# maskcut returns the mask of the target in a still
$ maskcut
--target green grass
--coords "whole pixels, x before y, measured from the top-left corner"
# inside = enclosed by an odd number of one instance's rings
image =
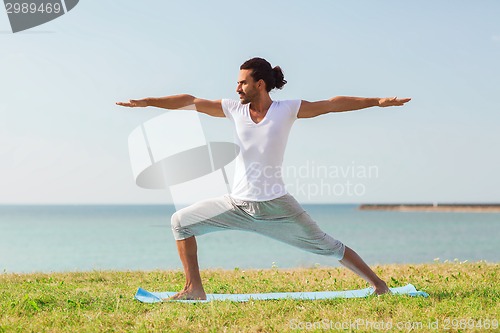
[[[183,287],[184,277],[181,271],[123,272],[104,271],[42,274],[0,274],[0,332],[198,332],[239,332],[326,331],[344,326],[347,331],[363,332],[400,331],[441,332],[449,328],[448,332],[500,331],[493,328],[494,320],[499,320],[500,306],[499,264],[455,262],[412,265],[386,265],[373,268],[392,288],[410,283],[430,294],[429,298],[388,295],[358,299],[339,299],[314,301],[292,300],[251,301],[246,303],[220,302],[190,304],[176,303],[142,304],[132,298],[138,286],[154,291],[179,290]],[[365,282],[344,268],[312,268],[288,270],[277,269],[263,270],[211,270],[202,272],[206,293],[245,293],[291,291],[317,291],[367,288]]]

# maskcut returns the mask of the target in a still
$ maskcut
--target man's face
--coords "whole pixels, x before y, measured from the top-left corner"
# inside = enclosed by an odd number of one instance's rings
[[[251,75],[252,70],[240,70],[238,78],[237,87],[236,92],[239,94],[241,103],[243,104],[247,104],[253,101],[256,96],[258,96],[259,92],[257,84],[254,80]]]

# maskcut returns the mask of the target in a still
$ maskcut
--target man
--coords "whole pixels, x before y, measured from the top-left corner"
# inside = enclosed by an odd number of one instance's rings
[[[129,107],[142,107],[151,106],[168,109],[194,108],[199,112],[216,117],[227,117],[233,122],[240,151],[236,159],[235,176],[231,194],[222,197],[206,200],[180,210],[172,216],[172,228],[180,257],[186,276],[185,288],[170,299],[206,299],[198,267],[196,236],[212,231],[228,229],[253,231],[317,254],[330,255],[336,258],[343,264],[371,284],[378,295],[390,292],[387,286],[352,249],[323,232],[292,196],[287,193],[280,172],[289,132],[294,121],[298,118],[310,118],[332,112],[341,112],[362,109],[376,106],[383,107],[403,105],[411,99],[385,98],[367,98],[338,96],[327,100],[312,102],[298,100],[284,101],[273,101],[268,93],[273,89],[280,89],[287,83],[279,66],[273,67],[263,58],[252,58],[241,65],[236,90],[240,97],[240,101],[224,100],[207,100],[188,95],[179,95],[118,102],[117,105]]]

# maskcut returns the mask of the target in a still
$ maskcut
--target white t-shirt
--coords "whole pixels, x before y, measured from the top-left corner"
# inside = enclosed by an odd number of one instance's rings
[[[235,199],[251,201],[268,201],[279,197],[287,193],[282,177],[282,166],[284,154],[290,130],[297,116],[302,100],[273,101],[264,118],[257,124],[251,119],[249,107],[251,103],[243,104],[239,101],[223,99],[222,108],[226,117],[230,119],[235,125],[236,142],[241,149],[235,161],[235,172],[231,195]]]

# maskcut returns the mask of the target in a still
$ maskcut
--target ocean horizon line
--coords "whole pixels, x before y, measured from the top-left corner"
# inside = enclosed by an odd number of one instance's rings
[[[471,207],[481,206],[500,207],[500,202],[455,202],[451,201],[435,202],[430,201],[414,202],[360,202],[356,203],[322,202],[299,202],[305,206],[333,205],[342,206],[418,206],[473,206]],[[106,206],[108,207],[115,206],[119,207],[124,206],[175,206],[175,203],[0,203],[0,207],[12,207],[21,206],[26,207],[51,206],[55,207],[70,206]]]

